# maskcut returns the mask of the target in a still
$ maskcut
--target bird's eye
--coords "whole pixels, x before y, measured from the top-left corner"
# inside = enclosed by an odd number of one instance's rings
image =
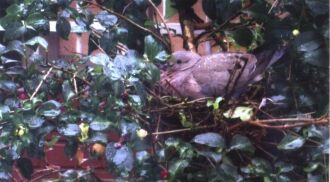
[[[177,64],[181,64],[182,62],[182,60],[177,60]]]

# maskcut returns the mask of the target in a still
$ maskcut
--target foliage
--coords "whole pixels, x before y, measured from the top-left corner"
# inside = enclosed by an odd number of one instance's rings
[[[0,78],[0,181],[10,180],[12,167],[15,163],[24,177],[31,179],[33,171],[31,158],[44,158],[45,148],[54,146],[61,136],[66,142],[64,153],[71,158],[75,157],[80,146],[102,147],[93,151],[100,155],[104,155],[109,167],[109,172],[124,180],[154,181],[164,179],[172,181],[286,181],[306,179],[313,181],[324,181],[328,171],[327,163],[329,152],[329,139],[326,128],[315,125],[295,128],[281,132],[251,126],[241,127],[238,131],[233,128],[257,118],[265,118],[265,114],[256,111],[254,102],[261,102],[260,92],[246,101],[231,105],[229,99],[220,97],[203,104],[203,108],[189,107],[189,101],[183,100],[178,110],[172,109],[173,115],[167,116],[171,112],[156,113],[151,110],[160,108],[161,103],[168,109],[176,98],[159,97],[152,91],[160,76],[160,69],[155,65],[160,65],[168,58],[166,40],[161,41],[155,32],[159,25],[146,15],[147,8],[153,8],[148,0],[133,0],[128,6],[127,1],[110,0],[102,1],[77,0],[80,10],[72,8],[72,0],[17,0],[7,4],[6,15],[0,19],[0,24],[4,29],[0,46],[1,73]],[[231,0],[202,0],[203,10],[212,21],[212,27],[196,39],[197,43],[204,36],[211,38],[221,47],[227,43],[236,48],[244,48],[251,51],[266,43],[290,42],[289,55],[272,69],[272,76],[262,81],[269,85],[262,90],[268,99],[261,105],[265,111],[277,117],[285,117],[313,111],[312,117],[322,116],[328,108],[328,58],[329,42],[328,2],[324,0],[302,0],[281,1],[277,4],[262,0],[251,1]],[[74,30],[69,21],[74,21],[77,25],[74,29],[90,33],[88,46],[90,55],[75,55],[68,60],[62,59],[50,60],[46,52],[52,48],[45,37],[49,34],[49,25],[51,20],[56,20],[56,32],[62,39],[68,39]],[[61,180],[94,180],[93,169],[86,171],[59,171]],[[170,130],[176,127],[186,127],[181,131],[189,131],[184,134],[163,138],[157,135],[158,129]],[[168,1],[168,16],[173,15],[176,9],[180,9],[183,0]],[[125,55],[119,54],[118,44],[127,45],[129,49]],[[92,28],[95,21],[102,25],[104,31],[96,31]],[[91,6],[98,6],[102,11],[93,13],[87,9]],[[118,133],[120,139],[114,140],[107,135],[112,132]],[[58,135],[49,140],[49,133]],[[209,124],[209,127],[201,127],[203,122]],[[162,1],[152,0],[157,5]],[[196,1],[189,1],[192,6]],[[91,53],[97,49],[99,53]],[[252,95],[248,91],[246,97]]]

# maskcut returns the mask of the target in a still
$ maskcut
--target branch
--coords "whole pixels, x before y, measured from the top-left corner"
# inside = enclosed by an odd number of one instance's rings
[[[158,35],[154,32],[148,29],[141,26],[130,19],[119,13],[112,11],[112,10],[100,5],[96,3],[85,0],[82,0],[87,3],[95,6],[101,9],[106,11],[111,14],[115,15],[121,19],[124,20],[129,23],[138,28],[140,28],[139,29],[151,34],[152,35],[166,46],[167,49],[170,50],[169,45],[163,39],[163,38]]]
[[[169,43],[168,41],[170,50],[171,53],[171,45],[170,36],[170,32],[168,27],[167,24],[166,24],[164,19],[162,15],[159,11],[159,10],[156,6],[152,1],[153,0],[148,0],[148,1],[153,8],[156,12],[162,22],[163,23],[168,35]]]
[[[31,95],[30,99],[31,101],[40,89],[42,85],[53,69],[53,67],[50,67],[49,69],[42,79],[39,83],[32,95]]]

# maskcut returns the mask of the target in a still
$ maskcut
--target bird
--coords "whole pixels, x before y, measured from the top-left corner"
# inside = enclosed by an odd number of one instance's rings
[[[168,61],[168,66],[161,74],[159,84],[163,93],[186,98],[195,99],[210,97],[227,97],[238,98],[247,89],[248,85],[257,81],[261,80],[262,76],[266,69],[283,57],[286,49],[284,48],[273,48],[265,50],[259,49],[252,53],[232,52],[223,52],[215,53],[210,55],[202,56],[194,52],[188,51],[178,51],[174,52]]]

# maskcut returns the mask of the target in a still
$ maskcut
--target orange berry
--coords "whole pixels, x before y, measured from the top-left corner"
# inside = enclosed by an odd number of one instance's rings
[[[100,156],[101,155],[103,155],[105,151],[105,146],[99,143],[94,143],[96,144],[93,144],[92,148],[92,152]]]

